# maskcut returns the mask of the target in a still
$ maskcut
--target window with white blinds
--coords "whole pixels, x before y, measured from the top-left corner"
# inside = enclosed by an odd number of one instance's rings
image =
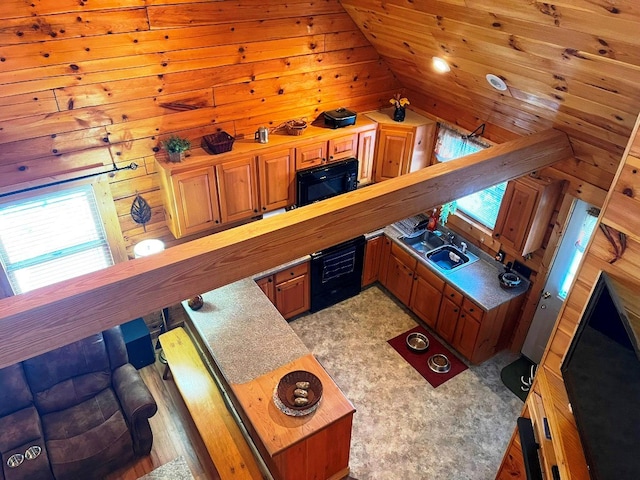
[[[0,204],[0,257],[10,283],[16,295],[64,280],[105,268],[114,264],[91,184],[64,190]]]
[[[465,214],[484,225],[490,229],[494,228],[498,213],[506,188],[506,181],[494,186],[456,200],[457,208]],[[481,150],[490,146],[474,138],[467,138],[461,133],[445,125],[440,124],[435,154],[437,161],[446,162]]]

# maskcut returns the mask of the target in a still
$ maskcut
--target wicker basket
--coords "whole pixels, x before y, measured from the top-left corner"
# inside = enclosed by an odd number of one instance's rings
[[[290,120],[285,123],[286,132],[290,135],[301,135],[307,127],[307,122],[303,120]]]
[[[202,139],[202,147],[210,153],[215,154],[225,153],[226,152],[231,151],[234,141],[234,137],[233,137],[225,131],[221,131],[213,134],[205,135]]]

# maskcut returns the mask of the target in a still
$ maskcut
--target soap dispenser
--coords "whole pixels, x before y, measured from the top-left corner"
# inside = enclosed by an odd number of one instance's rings
[[[437,210],[438,209],[434,208],[429,218],[429,220],[426,229],[432,232],[436,230],[437,226],[437,221],[438,219],[436,214]]]

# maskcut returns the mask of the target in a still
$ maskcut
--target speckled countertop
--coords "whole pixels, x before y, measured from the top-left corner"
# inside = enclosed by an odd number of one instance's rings
[[[185,301],[183,305],[199,335],[204,339],[216,363],[229,383],[245,383],[310,353],[307,348],[294,332],[275,307],[252,279],[247,278],[203,294],[204,305],[200,310],[194,311],[190,309]]]
[[[477,304],[485,309],[490,310],[521,295],[529,289],[529,282],[524,278],[519,286],[508,290],[501,287],[497,276],[504,271],[500,264],[478,249],[469,246],[469,250],[479,257],[479,261],[460,268],[452,272],[444,273],[434,267],[422,256],[397,239],[403,234],[391,225],[382,230],[385,235],[394,241],[402,248],[428,267],[432,271]]]

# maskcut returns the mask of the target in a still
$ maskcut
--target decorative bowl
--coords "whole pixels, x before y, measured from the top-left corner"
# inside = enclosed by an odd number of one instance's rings
[[[431,356],[428,360],[428,365],[431,370],[437,373],[446,373],[451,369],[451,364],[449,360],[446,355],[439,353]]]
[[[200,295],[196,295],[196,296],[189,299],[187,303],[190,308],[195,311],[200,309],[204,304],[203,297]]]
[[[301,370],[297,370],[288,373],[281,378],[276,388],[276,393],[277,397],[286,408],[296,411],[309,410],[319,402],[322,396],[323,391],[323,387],[319,378],[310,372]],[[309,382],[309,388],[307,389],[308,397],[307,395],[308,402],[304,405],[295,405],[295,397],[296,383],[298,382]]]
[[[428,349],[429,345],[429,340],[426,335],[418,332],[413,332],[406,337],[406,341],[407,347],[411,350],[415,352],[424,352]]]

